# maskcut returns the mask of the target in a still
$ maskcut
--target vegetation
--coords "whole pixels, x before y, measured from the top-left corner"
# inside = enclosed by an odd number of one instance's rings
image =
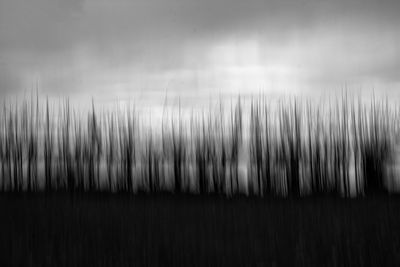
[[[163,117],[160,130],[142,122],[136,111],[129,106],[124,112],[118,111],[98,112],[93,104],[91,109],[85,116],[72,109],[68,100],[64,101],[56,107],[46,100],[43,107],[37,96],[14,104],[4,104],[0,117],[0,188],[4,191],[70,191],[149,192],[172,191],[177,193],[223,194],[230,195],[244,193],[262,196],[271,195],[298,197],[306,195],[338,195],[345,196],[381,193],[394,190],[393,166],[399,122],[399,110],[385,101],[373,99],[368,104],[344,95],[339,99],[332,101],[324,106],[294,98],[272,104],[262,97],[245,102],[239,98],[236,104],[227,113],[221,103],[218,110],[193,114],[188,121],[182,118],[180,104],[178,113]]]

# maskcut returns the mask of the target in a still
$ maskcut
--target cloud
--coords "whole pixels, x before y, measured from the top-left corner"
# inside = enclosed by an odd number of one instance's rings
[[[266,86],[271,79],[271,86],[290,87],[311,87],[322,84],[337,85],[349,80],[356,81],[375,80],[387,84],[398,83],[399,49],[400,34],[397,29],[399,23],[400,2],[393,0],[350,0],[346,1],[288,0],[251,0],[247,1],[235,0],[154,0],[138,1],[76,0],[72,1],[52,0],[0,0],[0,90],[5,92],[9,88],[28,87],[38,80],[46,93],[64,94],[101,91],[106,94],[115,89],[126,91],[150,90],[164,92],[166,86],[175,86],[184,90],[217,87],[245,86],[244,78],[266,76],[249,86]],[[258,70],[249,74],[252,69]]]

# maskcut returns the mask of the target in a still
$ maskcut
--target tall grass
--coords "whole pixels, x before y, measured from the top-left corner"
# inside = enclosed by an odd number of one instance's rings
[[[222,104],[214,110],[193,113],[189,120],[183,118],[180,103],[177,112],[172,112],[170,117],[163,116],[161,127],[156,128],[140,122],[138,114],[129,107],[124,111],[114,110],[98,113],[93,103],[90,111],[83,115],[73,109],[68,100],[62,101],[57,108],[47,100],[41,103],[38,96],[16,103],[4,103],[0,116],[0,190],[5,191],[66,191],[153,192],[166,191],[207,194],[211,193],[231,195],[245,192],[262,196],[275,195],[298,197],[305,195],[319,195],[334,194],[344,196],[372,194],[393,191],[396,178],[393,171],[396,157],[395,150],[398,139],[400,117],[398,107],[374,98],[368,104],[344,95],[325,105],[315,104],[295,98],[277,103],[272,103],[261,97],[250,99],[246,105],[240,98],[227,112]]]

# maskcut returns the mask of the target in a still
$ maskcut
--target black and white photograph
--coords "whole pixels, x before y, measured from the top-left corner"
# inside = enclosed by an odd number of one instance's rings
[[[0,0],[0,266],[312,266],[400,266],[400,0]]]

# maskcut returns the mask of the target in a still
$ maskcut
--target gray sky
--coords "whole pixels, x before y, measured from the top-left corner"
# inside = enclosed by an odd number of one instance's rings
[[[260,92],[270,94],[312,93],[339,90],[345,87],[362,92],[373,88],[377,91],[391,94],[400,91],[400,0],[271,0],[144,0],[140,1],[116,0],[0,0],[0,90],[3,95],[28,91],[35,87],[38,81],[40,93],[55,97],[66,96],[87,99],[93,96],[100,101],[132,99],[149,105],[161,102],[167,89],[169,95],[182,97],[190,105],[217,95],[256,94]]]

